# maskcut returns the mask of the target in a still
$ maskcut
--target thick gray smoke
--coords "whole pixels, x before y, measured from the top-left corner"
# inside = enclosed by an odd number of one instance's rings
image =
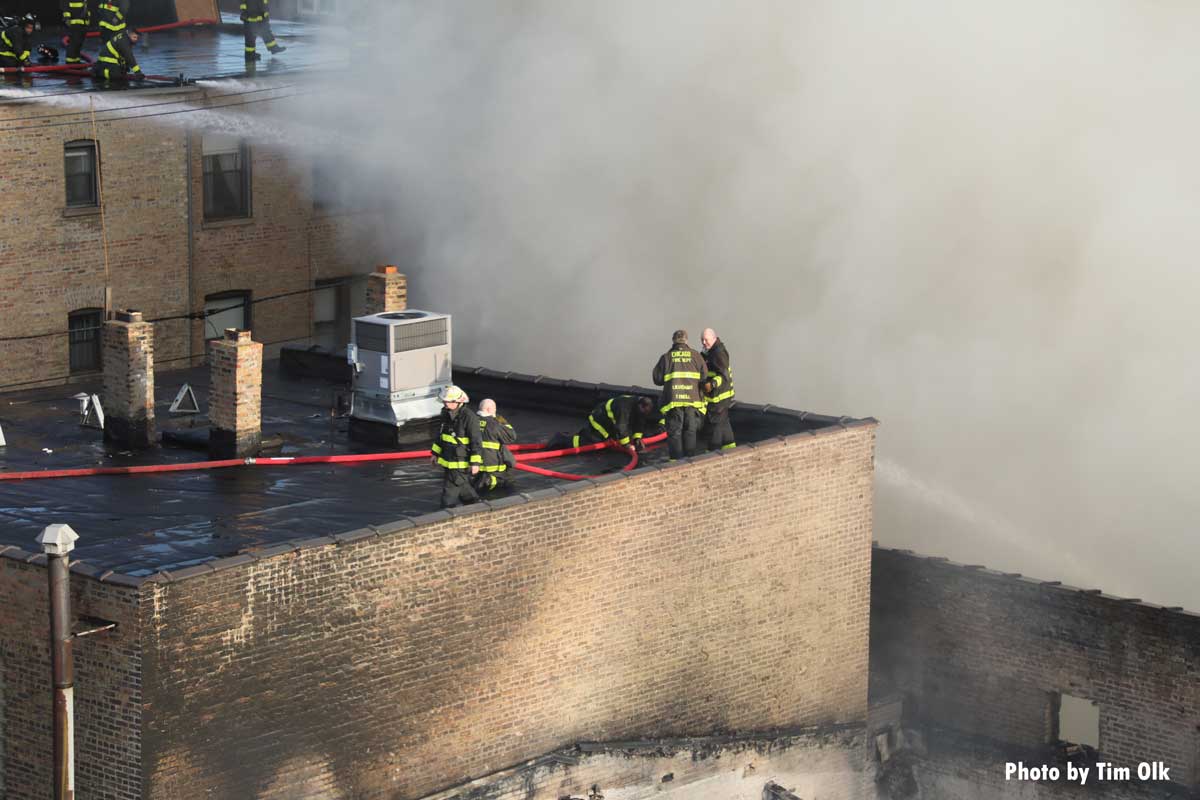
[[[1195,354],[1200,198],[1200,53],[1193,44],[1200,9],[1183,2],[913,3],[538,0],[501,2],[381,0],[371,16],[377,65],[357,72],[313,108],[322,120],[342,123],[361,167],[382,180],[391,213],[386,244],[411,277],[413,303],[456,314],[456,361],[566,377],[644,384],[672,329],[714,326],[730,346],[742,398],[823,412],[880,417],[877,536],[884,544],[1200,609],[1196,422],[1200,388]]]

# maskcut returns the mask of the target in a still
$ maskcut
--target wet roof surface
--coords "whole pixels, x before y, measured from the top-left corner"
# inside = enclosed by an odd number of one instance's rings
[[[280,55],[270,54],[259,40],[257,48],[262,58],[257,62],[246,63],[242,27],[236,15],[225,13],[222,25],[189,27],[143,34],[134,51],[142,70],[147,74],[175,78],[181,75],[188,79],[205,79],[223,77],[275,76],[318,68],[332,70],[344,69],[349,65],[348,50],[342,43],[346,35],[344,31],[320,29],[305,23],[271,20],[272,30],[279,42],[288,48]],[[9,88],[17,83],[35,93],[60,91],[69,86],[92,86],[90,79],[67,78],[44,75],[27,75],[0,84]],[[46,30],[34,35],[34,46],[45,43],[59,49],[61,64],[66,52],[59,30]],[[94,59],[100,44],[99,38],[87,38],[83,52]]]
[[[235,553],[242,549],[300,537],[326,535],[434,511],[439,507],[440,473],[422,460],[359,464],[253,467],[129,476],[97,476],[0,483],[0,542],[30,549],[35,536],[48,523],[69,523],[81,536],[75,557],[94,565],[132,574]],[[100,430],[80,427],[75,392],[100,390],[98,382],[0,396],[0,421],[9,445],[0,449],[0,472],[199,461],[209,458],[204,451],[168,446],[137,454],[105,445]],[[396,450],[348,440],[346,418],[335,420],[331,438],[329,408],[337,385],[287,378],[270,361],[264,371],[263,436],[280,435],[285,443],[281,455],[312,455]],[[160,430],[188,428],[192,420],[171,416],[168,408],[184,381],[193,385],[202,410],[207,410],[207,369],[197,369],[156,375],[156,414]],[[578,416],[510,408],[503,397],[496,397],[500,410],[516,428],[522,441],[538,441],[559,430],[577,430]],[[555,469],[588,473],[619,467],[625,460],[610,454],[555,460]],[[518,489],[528,491],[552,485],[554,480],[522,472]]]
[[[142,475],[78,477],[0,482],[0,544],[37,552],[34,538],[49,523],[68,523],[81,535],[74,557],[96,567],[134,575],[187,566],[250,549],[305,537],[325,536],[435,511],[440,503],[440,471],[421,460],[332,465],[260,466]],[[139,454],[106,445],[99,430],[80,427],[77,393],[100,391],[99,378],[92,382],[0,395],[0,423],[8,444],[0,449],[0,472],[207,461],[205,451],[165,445]],[[345,387],[318,379],[288,377],[274,360],[265,364],[262,408],[263,436],[283,438],[283,451],[264,455],[311,455],[393,451],[397,449],[351,441],[347,434],[348,419],[329,419],[334,396]],[[578,431],[595,400],[620,392],[622,388],[510,375],[456,371],[455,379],[472,394],[473,404],[487,395],[496,399],[500,412],[516,427],[520,442],[544,442],[552,433]],[[168,407],[185,381],[193,386],[202,411],[207,411],[207,368],[157,373],[154,390],[159,431],[203,427],[206,420],[171,415]],[[837,423],[832,417],[812,417],[809,421],[747,412],[733,419],[740,441],[753,441]],[[619,470],[628,460],[620,453],[606,452],[573,456],[538,464],[564,473],[601,474]],[[532,492],[563,481],[521,472],[515,491]],[[665,462],[665,447],[647,452],[642,463]]]

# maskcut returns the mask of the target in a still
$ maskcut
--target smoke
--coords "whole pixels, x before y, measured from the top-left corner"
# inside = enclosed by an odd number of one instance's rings
[[[1195,358],[1198,227],[1191,218],[1200,198],[1200,111],[1195,104],[1200,58],[1191,42],[1200,11],[1182,2],[1128,4],[1102,0],[1010,4],[794,2],[514,0],[495,2],[387,0],[376,4],[362,54],[376,57],[301,113],[306,124],[336,129],[358,174],[354,188],[389,215],[384,244],[411,277],[410,303],[455,313],[456,361],[557,376],[644,384],[672,329],[714,326],[731,349],[741,398],[819,411],[880,417],[879,455],[896,466],[878,476],[877,532],[880,542],[1166,603],[1200,608],[1192,567],[1200,551],[1193,532],[1200,509],[1194,414],[1200,395]]]

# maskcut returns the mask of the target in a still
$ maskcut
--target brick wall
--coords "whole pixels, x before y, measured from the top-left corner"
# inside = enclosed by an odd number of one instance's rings
[[[145,725],[143,739],[149,798],[336,796],[414,798],[579,741],[865,722],[868,590],[874,424],[798,435],[664,470],[652,469],[526,499],[517,496],[452,517],[442,512],[392,526],[193,567],[143,584]]]
[[[117,622],[117,629],[74,640],[77,797],[134,800],[142,797],[141,711],[142,705],[139,592],[122,576],[107,576],[105,581],[95,580],[96,572],[81,564],[72,565],[72,604],[77,613]],[[44,800],[52,797],[52,708],[48,593],[44,556],[31,564],[10,548],[0,558],[0,715],[5,724],[0,729],[1,796],[15,800]]]
[[[247,289],[257,298],[308,289],[318,279],[365,273],[384,259],[378,251],[375,215],[363,211],[313,214],[311,167],[305,159],[267,142],[251,143],[252,218],[210,223],[203,219],[202,133],[150,122],[105,122],[106,114],[98,114],[95,135],[85,101],[76,107],[8,101],[0,107],[5,157],[0,173],[0,288],[0,338],[65,331],[71,310],[104,306],[105,254],[99,210],[65,208],[64,143],[96,137],[100,146],[108,268],[113,308],[138,308],[152,319],[202,310],[206,294]],[[69,376],[68,339],[62,334],[20,341],[0,341],[0,386],[62,383]],[[253,306],[255,338],[264,342],[301,341],[310,335],[311,305],[309,295],[302,294]],[[188,355],[203,358],[205,333],[201,322],[180,319],[155,323],[156,363],[161,368],[186,366]],[[176,95],[193,104],[220,95],[220,90],[194,90]],[[61,113],[80,108],[79,115],[22,122],[26,117]],[[189,173],[191,192],[192,249],[188,247]],[[173,95],[155,92],[155,102],[170,100]]]
[[[1116,764],[1134,766],[1141,761],[1164,760],[1171,769],[1174,781],[1200,789],[1200,616],[1072,588],[877,548],[873,556],[871,638],[873,683],[890,684],[907,694],[912,712],[924,724],[944,726],[1026,747],[1041,745],[1052,734],[1051,697],[1059,692],[1097,702],[1100,710],[1100,750]]]

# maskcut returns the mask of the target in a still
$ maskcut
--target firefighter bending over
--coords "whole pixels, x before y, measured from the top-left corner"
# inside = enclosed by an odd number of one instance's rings
[[[663,414],[666,426],[670,461],[697,453],[697,438],[705,409],[702,387],[708,376],[707,367],[702,355],[687,345],[687,331],[681,329],[674,332],[671,349],[661,356],[652,373],[653,382],[663,387],[660,410]]]
[[[97,21],[102,43],[101,55],[104,51],[103,44],[119,33],[127,30],[126,18],[129,12],[130,0],[101,0],[97,8]]]
[[[135,29],[128,29],[117,33],[103,42],[93,68],[93,75],[97,80],[108,81],[125,80],[127,76],[139,81],[146,78],[133,53],[132,45],[138,41],[139,35]]]
[[[512,472],[516,464],[515,458],[507,445],[515,443],[517,437],[514,429],[503,417],[496,415],[496,405],[493,399],[484,399],[479,403],[478,412],[482,449],[482,465],[480,471],[474,478],[475,489],[480,495],[501,488],[509,488],[512,484]]]
[[[705,383],[706,417],[705,431],[708,450],[729,449],[737,447],[729,418],[729,413],[734,401],[733,375],[727,348],[712,328],[706,328],[702,334],[701,341],[705,360],[709,375]]]
[[[256,61],[262,57],[256,51],[257,39],[261,38],[269,51],[274,54],[285,51],[286,47],[278,43],[270,27],[269,0],[242,0],[240,7],[240,18],[244,24],[245,60]]]
[[[36,17],[32,13],[27,13],[13,24],[0,29],[0,67],[14,68],[29,65],[31,52],[31,37],[37,25]]]

